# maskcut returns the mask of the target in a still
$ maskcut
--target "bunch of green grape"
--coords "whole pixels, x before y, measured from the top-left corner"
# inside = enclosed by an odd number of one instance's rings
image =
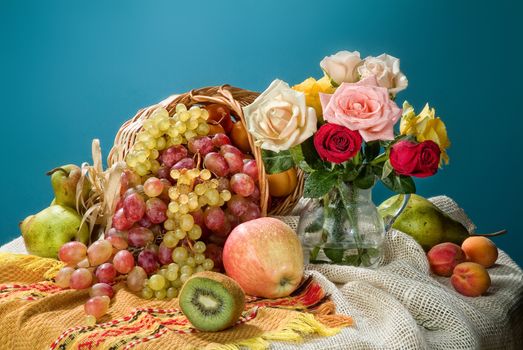
[[[164,107],[159,107],[153,111],[151,116],[143,122],[143,127],[136,137],[136,141],[132,148],[126,157],[126,164],[140,176],[144,176],[151,172],[156,173],[160,167],[160,163],[158,160],[161,151],[172,146],[184,144],[189,140],[198,136],[207,135],[209,131],[209,126],[206,122],[209,116],[208,111],[195,105],[188,110],[184,104],[178,104],[176,107],[176,113],[170,118],[168,112]]]

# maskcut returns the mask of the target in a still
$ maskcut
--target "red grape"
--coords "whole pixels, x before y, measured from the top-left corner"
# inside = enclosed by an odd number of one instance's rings
[[[149,198],[146,203],[146,214],[149,219],[152,223],[157,224],[164,222],[167,218],[166,213],[167,209],[167,205],[161,199],[157,198]]]
[[[55,282],[59,287],[64,288],[68,288],[70,285],[70,281],[72,274],[75,270],[75,269],[69,266],[67,266],[60,269],[55,277]]]
[[[111,285],[110,285],[106,283],[95,283],[91,288],[89,292],[90,297],[99,296],[103,296],[103,295],[107,296],[111,299],[114,295],[114,291]]]
[[[134,268],[135,264],[134,258],[133,256],[129,251],[125,250],[120,250],[122,251],[117,252],[113,258],[113,264],[117,272],[124,274],[128,273]]]
[[[224,212],[226,216],[227,220],[231,225],[232,228],[236,227],[240,222],[239,217],[240,216],[234,215],[228,207]]]
[[[163,265],[165,265],[169,264],[173,262],[172,258],[172,254],[173,248],[169,248],[162,243],[161,243],[159,247],[158,254],[158,258],[159,262]]]
[[[191,169],[195,167],[195,164],[193,159],[191,158],[183,158],[183,159],[177,162],[171,169],[171,170],[175,169],[179,170],[184,169]]]
[[[229,170],[231,174],[235,174],[241,172],[243,168],[243,161],[242,157],[237,155],[237,154],[229,152],[223,154],[223,156],[227,163],[229,167]]]
[[[227,237],[230,233],[232,231],[232,227],[229,221],[227,220],[225,220],[223,226],[222,226],[216,230],[213,231],[215,235],[222,237]]]
[[[219,134],[215,134],[212,139],[212,144],[216,147],[218,148],[226,144],[231,144],[231,142],[228,136],[222,133],[217,133]]]
[[[64,244],[60,247],[58,255],[60,260],[65,263],[70,265],[74,265],[86,257],[87,251],[87,247],[82,242],[72,241],[73,242],[68,242]]]
[[[121,192],[120,194],[124,193],[128,189],[140,184],[141,183],[141,179],[139,175],[128,169],[127,169],[122,172],[120,181],[121,185]]]
[[[247,211],[249,201],[245,198],[238,195],[233,195],[229,201],[227,202],[227,206],[229,210],[230,210],[232,214],[239,216],[243,214]]]
[[[205,226],[213,231],[217,231],[223,229],[225,225],[226,220],[225,215],[223,211],[220,207],[208,207],[204,213],[204,218]]]
[[[188,153],[186,148],[184,146],[180,145],[176,145],[176,146],[169,147],[169,148],[163,151],[160,157],[160,159],[161,163],[169,168],[170,168],[179,161],[184,158],[187,157]]]
[[[107,284],[113,283],[116,277],[117,273],[117,272],[113,264],[109,263],[105,263],[97,267],[95,274],[99,282],[104,283],[109,283]]]
[[[207,247],[205,253],[204,253],[206,257],[212,260],[213,260],[215,268],[220,269],[222,269],[223,265],[222,258],[223,248],[215,244],[211,243],[207,245]]]
[[[113,227],[114,228],[110,228],[107,232],[104,233],[104,238],[106,239],[109,237],[114,236],[121,237],[125,239],[127,239],[127,231],[121,231]]]
[[[253,202],[258,203],[259,203],[260,199],[260,193],[259,189],[255,184],[253,193],[248,197],[247,198]]]
[[[112,219],[112,223],[113,227],[120,231],[124,231],[127,230],[132,227],[133,223],[132,221],[126,218],[123,208],[119,208],[115,213]]]
[[[144,251],[148,251],[152,252],[155,256],[157,256],[159,251],[159,246],[154,243],[151,243],[145,246]]]
[[[248,175],[256,182],[258,181],[258,172],[257,165],[255,160],[244,160],[244,162],[242,172]]]
[[[163,189],[162,193],[157,197],[161,199],[166,203],[170,202],[169,191],[170,186],[171,188],[171,184],[168,179],[163,179],[159,180],[161,181],[163,185]]]
[[[241,222],[244,222],[256,219],[260,217],[261,217],[261,212],[260,207],[256,204],[250,201],[248,209],[244,214],[243,213],[240,217]]]
[[[128,247],[128,243],[127,240],[120,236],[112,235],[114,236],[109,236],[109,237],[105,239],[110,242],[115,249],[119,250],[123,250],[127,248]]]
[[[157,197],[162,193],[164,189],[164,185],[161,181],[161,180],[155,177],[149,177],[145,182],[143,186],[144,186],[144,190],[145,194],[149,197]]]
[[[242,173],[237,173],[232,176],[230,180],[230,185],[233,191],[237,194],[241,196],[246,197],[250,196],[254,191],[255,185],[253,179],[249,175]]]
[[[93,277],[90,271],[86,268],[79,268],[72,273],[70,279],[70,287],[73,289],[85,289],[91,286],[93,279]]]
[[[230,190],[230,186],[229,179],[225,177],[221,177],[219,178],[218,179],[218,185],[217,190],[221,192],[221,191],[226,190]]]
[[[129,220],[135,222],[140,220],[143,216],[145,212],[145,202],[143,198],[139,193],[135,192],[124,198],[123,207],[125,215]]]
[[[161,179],[165,179],[169,181],[169,182],[173,179],[170,177],[170,173],[171,167],[165,166],[167,165],[161,165],[157,172],[157,177]]]
[[[199,209],[190,213],[193,216],[194,220],[194,224],[199,226],[202,230],[202,235],[200,239],[204,239],[209,236],[210,232],[208,228],[205,226],[204,221],[204,215],[203,210]]]
[[[108,310],[110,302],[110,297],[103,295],[105,296],[96,296],[91,298],[86,302],[84,306],[84,310],[87,315],[91,315],[98,319],[105,315]]]
[[[97,266],[108,261],[113,253],[113,249],[112,245],[109,241],[105,240],[94,241],[94,243],[88,247],[87,251],[88,259],[90,266]]]
[[[216,152],[210,152],[205,156],[204,160],[204,164],[205,168],[212,172],[217,176],[221,177],[226,176],[229,172],[229,167],[226,161],[223,156]]]
[[[150,251],[142,251],[138,256],[138,265],[143,268],[147,275],[150,275],[157,271],[159,267],[159,264],[154,253]]]
[[[143,247],[150,243],[154,241],[154,235],[151,230],[144,227],[139,227],[139,226],[131,229],[128,234],[128,242],[130,246],[137,247]]]
[[[147,274],[143,268],[139,266],[135,266],[129,273],[127,277],[127,284],[128,288],[132,291],[139,291],[143,288],[146,277],[147,279]]]
[[[203,137],[195,137],[191,139],[188,141],[188,145],[189,151],[193,153],[194,154],[199,153],[203,155],[205,155],[213,150],[213,144],[210,138],[206,136],[201,136]]]
[[[220,147],[220,154],[231,153],[233,153],[237,155],[243,159],[244,154],[243,154],[241,150],[234,146],[229,144],[225,144]]]
[[[150,220],[147,215],[144,215],[141,220],[138,221],[137,224],[142,227],[150,228],[153,224]]]

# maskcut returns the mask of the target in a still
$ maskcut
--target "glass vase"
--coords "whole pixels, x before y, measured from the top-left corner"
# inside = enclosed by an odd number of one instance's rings
[[[350,183],[340,183],[322,198],[312,199],[305,205],[301,213],[298,227],[298,231],[303,247],[305,263],[321,263],[370,267],[377,267],[382,254],[382,248],[386,232],[384,222],[372,200],[372,189],[361,189]]]

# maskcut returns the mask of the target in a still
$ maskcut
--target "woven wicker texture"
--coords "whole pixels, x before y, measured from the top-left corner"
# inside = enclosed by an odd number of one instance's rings
[[[254,92],[230,86],[222,86],[206,87],[194,90],[184,94],[177,95],[173,95],[169,97],[157,104],[138,111],[136,115],[122,125],[115,138],[114,145],[110,152],[108,159],[108,165],[110,166],[119,161],[123,161],[126,155],[131,148],[135,141],[137,134],[142,127],[143,121],[149,118],[154,110],[159,106],[165,107],[171,116],[175,113],[175,108],[178,103],[182,103],[189,107],[198,104],[218,103],[227,106],[235,116],[239,118],[239,122],[245,124],[242,107],[251,104],[259,94]],[[254,158],[256,159],[259,171],[260,206],[263,216],[267,213],[274,215],[287,215],[292,209],[301,197],[303,189],[304,175],[300,169],[297,170],[298,178],[298,184],[295,190],[287,197],[269,199],[269,194],[267,177],[264,167],[260,148],[254,145],[254,141],[249,132],[247,136]]]
[[[339,313],[352,316],[356,322],[354,326],[342,329],[340,333],[331,337],[307,337],[307,342],[297,345],[281,342],[271,342],[271,349],[289,350],[294,349],[449,349],[523,349],[523,271],[501,250],[496,265],[488,270],[493,283],[486,296],[475,298],[464,297],[453,290],[448,279],[430,274],[424,252],[415,241],[405,234],[393,230],[387,235],[384,260],[377,270],[349,267],[339,267],[320,265],[308,266],[308,270],[332,297]],[[430,199],[440,208],[473,230],[474,226],[462,210],[449,197],[437,197]],[[24,251],[22,240],[17,240],[9,245],[2,247],[0,251]],[[289,217],[284,220],[296,225],[297,217]]]

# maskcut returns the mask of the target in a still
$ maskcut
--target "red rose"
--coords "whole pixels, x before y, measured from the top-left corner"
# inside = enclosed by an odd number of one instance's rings
[[[440,147],[434,142],[429,140],[419,143],[404,140],[396,143],[392,146],[390,153],[390,161],[392,166],[397,173],[403,175],[419,177],[426,177],[434,175],[437,172],[440,160]]]
[[[319,155],[323,159],[335,163],[341,163],[350,159],[356,155],[361,148],[362,138],[359,132],[351,130],[343,126],[327,123],[320,127],[314,136],[314,145]]]

